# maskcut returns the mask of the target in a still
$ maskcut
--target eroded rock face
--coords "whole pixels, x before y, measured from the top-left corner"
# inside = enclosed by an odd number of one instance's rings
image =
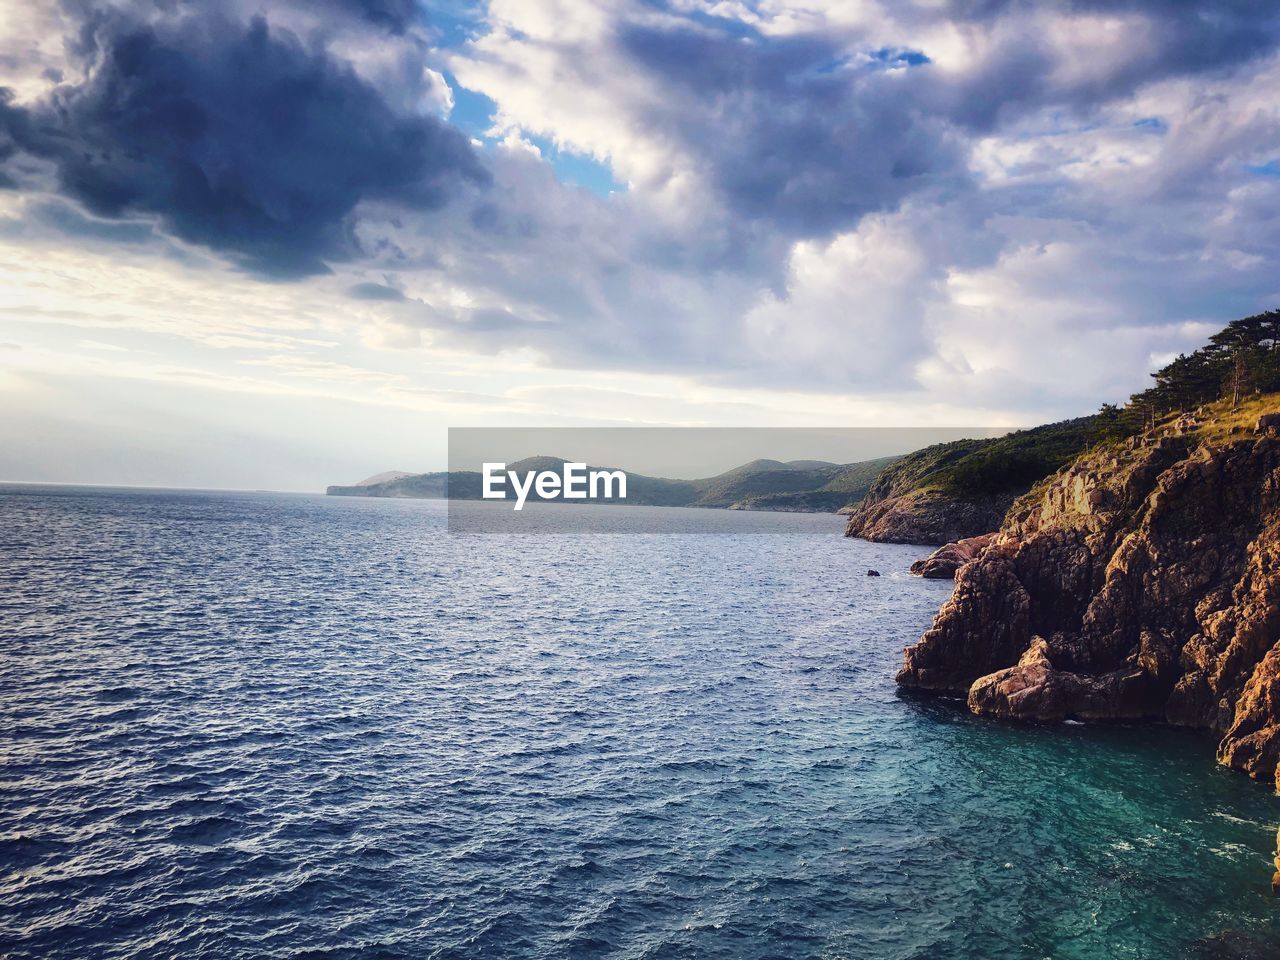
[[[1122,450],[1087,455],[1018,500],[994,540],[957,572],[955,592],[920,641],[906,651],[899,684],[965,696],[975,712],[1029,721],[1150,719],[1213,730],[1222,736],[1218,759],[1259,779],[1275,779],[1280,755],[1280,438],[1268,433],[1205,445],[1189,435],[1138,438]]]
[[[1036,638],[1015,666],[1000,670],[974,681],[969,690],[968,701],[971,711],[1010,718],[1045,721],[1061,721],[1067,717],[1066,698],[1062,679],[1049,660],[1047,642],[1041,638]]]
[[[925,559],[917,561],[910,566],[910,573],[929,579],[953,579],[959,568],[977,558],[996,538],[996,532],[981,535],[947,543]]]
[[[970,686],[967,703],[973,712],[1021,720],[1051,722],[1073,718],[1087,720],[1139,719],[1144,716],[1145,677],[1139,668],[1125,668],[1098,677],[1056,669],[1052,659],[1056,652],[1049,642],[1037,636],[1015,666],[979,678]]]

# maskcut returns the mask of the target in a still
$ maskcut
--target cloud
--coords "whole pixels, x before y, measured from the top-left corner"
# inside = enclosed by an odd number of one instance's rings
[[[1072,111],[1081,116],[1139,92],[1145,86],[1172,78],[1227,73],[1275,51],[1280,39],[1280,12],[1267,5],[1235,0],[1225,3],[1202,0],[1079,0],[1031,5],[1004,0],[986,3],[959,2],[942,7],[933,26],[941,44],[935,83],[920,92],[924,100],[966,129],[985,133],[1033,112],[1053,108]]]
[[[920,109],[914,101],[913,84],[905,71],[880,69],[886,58],[873,56],[855,63],[838,39],[808,35],[768,41],[745,39],[730,32],[709,32],[691,23],[672,26],[627,25],[619,31],[619,45],[635,70],[663,78],[664,95],[638,111],[638,122],[658,135],[682,144],[697,167],[736,215],[750,219],[765,219],[798,236],[819,236],[837,227],[854,225],[867,213],[890,209],[911,194],[930,189],[958,187],[966,178],[963,149],[942,119]]]
[[[766,5],[619,2],[599,6],[493,0],[487,28],[449,61],[461,83],[494,99],[496,128],[508,136],[533,135],[606,161],[631,189],[611,204],[618,221],[601,232],[583,222],[572,282],[599,295],[571,306],[550,289],[517,291],[503,281],[508,263],[487,262],[488,284],[519,318],[549,313],[559,324],[518,324],[503,335],[567,364],[702,365],[703,377],[867,392],[919,389],[998,402],[1001,381],[1020,404],[1039,403],[1028,388],[1038,367],[1056,380],[1046,402],[1068,410],[1126,382],[1139,387],[1154,346],[1193,346],[1189,326],[1265,307],[1278,290],[1268,275],[1280,248],[1267,216],[1280,198],[1275,178],[1253,174],[1280,155],[1280,113],[1268,93],[1277,78],[1277,10],[1241,3],[1077,2],[835,6],[784,0]],[[1124,351],[1097,351],[1097,377],[1072,376],[1065,366],[1037,366],[1036,350],[1072,338],[1076,328],[1123,330]],[[534,247],[562,220],[549,202],[523,219]],[[1005,299],[999,305],[964,302],[973,287],[949,279],[980,276]],[[996,349],[999,323],[1011,324],[1017,353]],[[1028,260],[1037,243],[1056,245],[1057,256]],[[619,269],[630,283],[595,283]],[[755,278],[754,292],[734,282]]]
[[[396,358],[407,391],[421,356],[521,359],[586,376],[654,375],[767,398],[792,390],[854,397],[881,410],[998,410],[1004,422],[1078,413],[1140,387],[1155,356],[1195,346],[1209,325],[1276,304],[1280,232],[1280,118],[1276,15],[1270,5],[1128,0],[830,5],[817,2],[494,0],[448,50],[411,6],[281,0],[268,23],[249,19],[252,0],[233,0],[218,17],[178,0],[159,14],[94,17],[60,87],[34,80],[4,107],[13,153],[7,167],[29,192],[42,184],[76,203],[30,198],[14,213],[0,194],[0,236],[43,244],[57,230],[69,246],[147,250],[152,227],[275,278],[334,270],[272,293],[282,317],[306,301],[325,324],[359,326],[356,340]],[[626,188],[604,197],[567,184],[563,157],[592,158]],[[442,118],[450,115],[484,143],[473,146]],[[207,191],[186,189],[192,170]]]
[[[930,354],[932,347],[923,323],[925,306],[935,298],[934,288],[941,280],[911,217],[878,215],[864,219],[856,231],[843,233],[825,245],[809,241],[796,244],[789,261],[787,286],[781,294],[767,293],[744,315],[742,334],[761,366],[806,371],[812,382],[858,384],[862,390],[909,390],[915,387],[915,365]],[[839,326],[847,326],[851,335],[842,338],[835,332]]]
[[[402,34],[420,19],[422,15],[415,0],[329,0],[330,4],[340,10],[345,10],[370,23],[383,28],[397,35]]]
[[[357,300],[395,302],[402,302],[405,298],[403,292],[391,286],[374,282],[361,282],[351,286],[348,290],[348,295]]]
[[[434,116],[396,113],[372,86],[341,61],[256,17],[245,25],[213,15],[144,24],[109,12],[87,21],[82,37],[86,74],[82,81],[61,86],[29,108],[9,101],[0,104],[0,159],[19,150],[51,163],[59,191],[99,218],[154,216],[175,237],[222,252],[253,272],[277,278],[319,273],[360,253],[352,227],[357,206],[380,201],[420,210],[438,209],[466,186],[486,183],[488,176],[466,137]]]

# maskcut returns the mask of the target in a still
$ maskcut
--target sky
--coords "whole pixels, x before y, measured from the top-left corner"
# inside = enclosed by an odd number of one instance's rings
[[[897,0],[489,0],[52,0],[0,2],[0,480],[313,490],[385,470],[442,469],[448,426],[1018,427],[1083,414],[1144,387],[1150,371],[1233,320],[1280,304],[1280,4],[1223,0]]]

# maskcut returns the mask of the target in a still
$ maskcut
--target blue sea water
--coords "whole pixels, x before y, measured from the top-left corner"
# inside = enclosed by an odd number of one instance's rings
[[[836,517],[715,514],[741,532],[678,536],[449,536],[441,503],[292,496],[4,487],[0,492],[0,698],[4,718],[0,800],[0,955],[11,958],[677,957],[700,958],[1165,958],[1185,955],[1194,940],[1232,929],[1272,938],[1277,908],[1267,886],[1280,802],[1265,788],[1215,766],[1206,736],[1157,728],[1018,727],[975,719],[953,704],[899,698],[891,675],[951,588],[905,574],[922,549],[843,540]],[[698,522],[696,510],[660,511],[674,530]]]

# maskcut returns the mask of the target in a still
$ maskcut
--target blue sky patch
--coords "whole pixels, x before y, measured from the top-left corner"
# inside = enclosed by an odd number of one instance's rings
[[[875,51],[870,55],[873,60],[888,66],[898,66],[903,65],[911,67],[926,65],[932,62],[928,56],[921,51],[902,48],[892,48],[886,47]]]
[[[525,139],[537,146],[543,156],[550,164],[561,182],[586,188],[603,197],[626,190],[626,185],[617,181],[613,176],[610,166],[587,155],[558,148],[550,140],[525,133]]]
[[[424,16],[438,43],[443,48],[450,48],[460,46],[485,27],[483,4],[472,0],[433,0],[424,9]]]
[[[454,105],[448,119],[454,125],[473,138],[486,141],[497,109],[496,103],[489,97],[461,86],[452,74],[444,73],[445,78],[453,92]]]
[[[556,147],[550,139],[536,136],[522,131],[522,136],[538,147],[543,157],[552,167],[559,181],[583,187],[602,196],[625,190],[626,186],[615,179],[609,166],[587,155]],[[497,108],[495,102],[487,96],[461,86],[453,75],[445,74],[454,95],[454,107],[449,117],[449,121],[470,136],[486,144],[492,144],[496,140],[490,134]]]

